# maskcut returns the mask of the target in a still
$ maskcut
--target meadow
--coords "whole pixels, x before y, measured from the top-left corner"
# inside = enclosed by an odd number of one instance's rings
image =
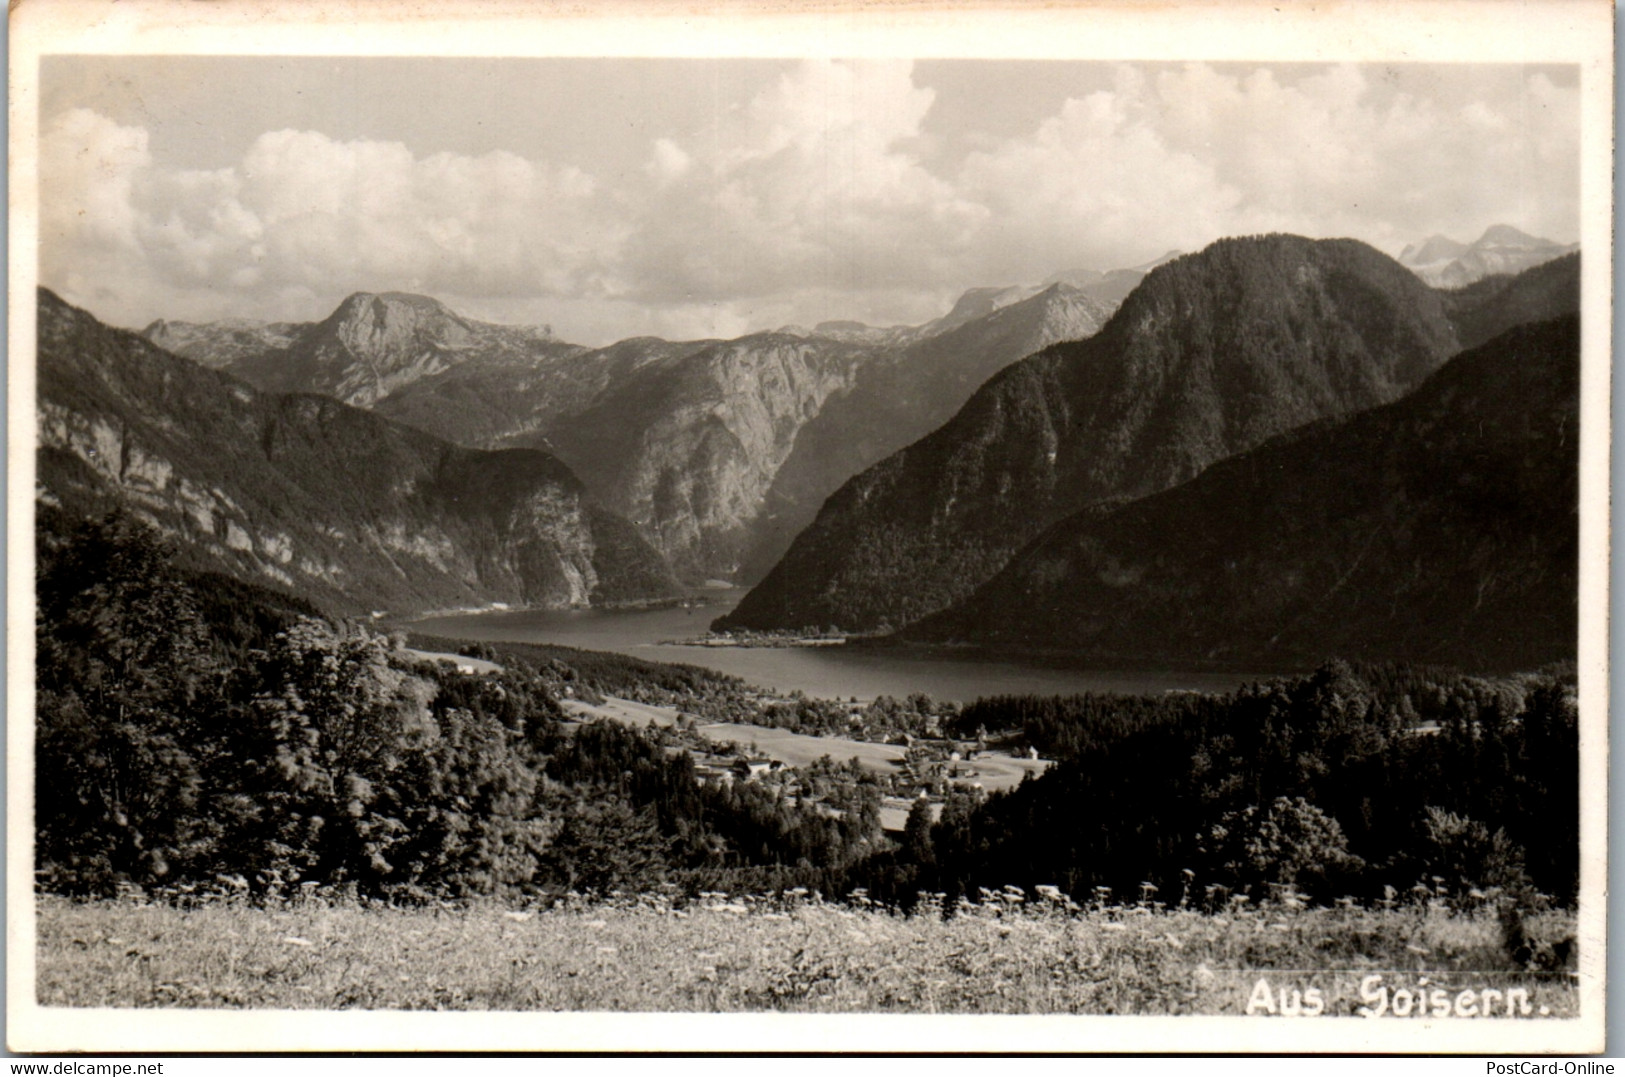
[[[695,725],[695,732],[717,744],[733,743],[794,767],[805,767],[826,756],[840,762],[855,760],[866,771],[887,776],[897,773],[907,754],[903,747],[834,736],[813,736],[757,724],[708,722]],[[606,718],[636,727],[649,726],[675,728],[680,711],[677,707],[651,705],[606,695],[598,704],[569,699],[561,704],[566,713],[581,719]],[[985,752],[973,762],[962,763],[956,769],[966,782],[976,782],[988,793],[1015,788],[1028,774],[1039,775],[1051,764],[1046,760],[1035,760]]]
[[[1443,1016],[1480,1016],[1487,1001],[1499,1017],[1526,990],[1530,1017],[1576,1015],[1571,912],[1531,912],[1519,925],[1521,952],[1514,956],[1494,906],[1452,911],[1437,901],[1390,908],[1243,905],[1217,915],[1145,902],[1082,909],[1048,888],[1036,896],[988,891],[946,917],[933,899],[907,917],[854,902],[841,905],[794,892],[774,897],[732,897],[713,892],[691,901],[660,893],[593,901],[571,898],[546,910],[485,903],[407,909],[363,902],[295,899],[269,907],[215,897],[191,907],[132,899],[79,902],[49,895],[38,898],[37,999],[46,1006],[441,1010],[1165,1014],[1323,1013],[1332,1017],[1376,1009],[1379,987],[1384,1017],[1426,1014],[1443,1001]]]

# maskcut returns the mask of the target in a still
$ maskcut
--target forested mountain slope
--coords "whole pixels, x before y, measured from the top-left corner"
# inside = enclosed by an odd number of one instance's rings
[[[1185,482],[1211,464],[1305,423],[1392,401],[1419,383],[1459,348],[1442,297],[1399,264],[1359,241],[1273,236],[1228,239],[1154,269],[1099,333],[1085,341],[1057,345],[997,373],[941,428],[848,481],[828,501],[781,561],[718,627],[785,628],[832,624],[851,630],[903,626],[965,597],[1051,522],[1090,506],[1139,497]]]
[[[1213,466],[1192,481],[1101,516],[1077,515],[1058,522],[969,599],[903,631],[904,638],[1069,656],[1106,665],[1219,665],[1236,669],[1305,668],[1333,654],[1351,659],[1447,664],[1467,669],[1512,671],[1575,658],[1577,643],[1579,321],[1569,318],[1518,328],[1455,358],[1412,394],[1387,406],[1302,428]]]
[[[1487,277],[1464,287],[1444,292],[1445,303],[1463,346],[1469,348],[1485,342],[1520,324],[1554,319],[1569,314],[1578,315],[1580,307],[1580,254],[1576,252],[1539,265],[1512,276],[1502,275]]]

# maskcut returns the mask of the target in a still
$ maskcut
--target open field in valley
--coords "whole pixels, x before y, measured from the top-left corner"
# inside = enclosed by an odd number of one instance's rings
[[[1263,1012],[1259,983],[1276,1009],[1349,1016],[1364,1007],[1414,1015],[1417,995],[1453,1018],[1521,1011],[1526,992],[1530,1016],[1574,1016],[1579,1000],[1564,939],[1574,933],[1572,914],[1542,912],[1525,923],[1543,971],[1517,966],[1507,954],[1500,925],[1490,910],[1453,914],[1437,906],[1383,910],[1254,908],[1222,916],[1144,906],[1065,911],[1058,902],[1020,902],[1012,895],[987,895],[955,916],[905,916],[811,900],[712,897],[678,907],[658,896],[605,904],[574,900],[549,910],[513,910],[494,905],[416,909],[313,903],[268,909],[223,901],[185,910],[167,905],[38,899],[38,998],[42,1005],[90,1007],[687,1011],[949,1012],[1138,1014]]]
[[[897,746],[837,737],[806,735],[769,727],[738,723],[702,723],[694,730],[717,744],[732,741],[745,748],[754,745],[758,753],[791,766],[803,767],[826,755],[840,763],[856,758],[860,765],[876,773],[892,775],[905,757],[905,750]],[[1027,773],[1041,774],[1050,762],[986,753],[973,760],[955,764],[961,776],[993,792],[1015,787]],[[633,726],[656,725],[668,727],[676,724],[678,708],[645,704],[607,696],[600,705],[576,700],[563,701],[566,711],[576,717],[607,717]]]
[[[708,723],[696,727],[697,732],[715,742],[734,742],[744,747],[754,746],[758,753],[793,766],[805,766],[826,755],[839,762],[856,759],[860,765],[873,772],[886,774],[893,773],[906,754],[902,747],[835,737],[811,736],[773,728],[741,723]]]
[[[407,648],[407,653],[421,659],[444,664],[470,673],[491,673],[500,672],[501,667],[495,663],[487,660],[449,652],[429,651]]]
[[[575,699],[563,699],[559,701],[566,714],[578,720],[589,720],[595,718],[608,718],[630,726],[639,727],[652,725],[670,728],[676,725],[678,708],[641,703],[613,697],[605,697],[602,703],[595,704]]]

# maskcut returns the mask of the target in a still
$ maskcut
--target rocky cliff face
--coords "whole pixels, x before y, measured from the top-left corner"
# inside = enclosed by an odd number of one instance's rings
[[[609,507],[627,517],[689,577],[734,575],[768,489],[793,446],[800,428],[835,395],[849,390],[860,367],[874,356],[868,348],[827,340],[764,334],[667,353],[637,366],[612,383],[583,411],[557,419],[546,431],[547,440]]]
[[[1009,364],[1059,341],[1082,340],[1096,333],[1114,309],[1069,285],[1054,284],[1009,303],[997,303],[986,313],[871,360],[858,371],[850,390],[831,398],[821,411],[806,422],[767,491],[740,574],[745,581],[760,580],[812,521],[823,502],[849,478],[922,437],[948,420],[982,383]]]
[[[539,450],[469,450],[325,397],[270,394],[167,353],[135,335],[112,329],[42,290],[39,310],[38,495],[47,502],[84,514],[125,503],[178,539],[189,562],[262,583],[273,583],[337,609],[407,611],[498,603],[553,607],[658,599],[676,592],[663,558],[633,536],[630,525],[591,503],[578,479],[557,459]]]
[[[639,337],[594,350],[561,344],[524,331],[472,322],[423,297],[356,295],[284,352],[261,354],[229,368],[261,386],[322,393],[355,403],[461,444],[484,447],[544,447],[565,457],[607,507],[632,519],[642,534],[693,579],[733,575],[769,482],[792,445],[796,430],[830,395],[850,387],[853,371],[874,349],[827,338],[761,334],[736,341],[673,342]]]
[[[757,334],[734,341],[671,342],[643,337],[541,363],[481,357],[423,379],[377,403],[378,411],[456,441],[481,445],[541,445],[559,453],[607,505],[627,517],[690,578],[756,579],[772,565],[823,500],[847,478],[940,424],[993,372],[1051,342],[1088,336],[1108,317],[1111,309],[1066,285],[1024,291],[1026,301],[987,302],[988,311],[939,331],[949,319],[910,329],[873,330],[851,322],[805,331]]]
[[[757,334],[734,341],[673,342],[640,337],[592,350],[553,341],[543,332],[480,323],[459,316],[432,299],[395,293],[353,295],[321,323],[288,330],[285,344],[271,347],[271,333],[226,324],[178,329],[179,323],[154,323],[146,335],[178,342],[263,389],[320,393],[357,404],[459,444],[480,448],[535,447],[561,454],[607,507],[627,517],[689,578],[759,579],[840,482],[939,425],[995,370],[1054,341],[1088,336],[1101,326],[1113,307],[1069,284],[967,291],[950,314],[922,326],[875,329],[854,323],[829,323],[816,330]]]
[[[646,337],[628,339],[598,350],[565,345],[545,356],[523,355],[475,356],[456,366],[402,388],[373,405],[378,412],[451,441],[474,447],[547,446],[547,433],[563,418],[581,413],[607,392],[646,366],[679,360],[716,342],[673,342]]]
[[[1102,515],[1075,515],[1054,525],[970,598],[904,631],[905,638],[1068,657],[1103,665],[1216,665],[1236,669],[1306,668],[1333,654],[1363,660],[1446,663],[1474,669],[1526,669],[1575,656],[1577,644],[1578,321],[1573,317],[1518,328],[1453,359],[1414,393],[1391,405],[1306,427],[1215,465],[1190,482]]]
[[[1416,385],[1459,347],[1440,296],[1397,263],[1362,243],[1273,236],[1223,241],[1153,270],[1099,333],[1085,341],[1054,346],[997,374],[943,427],[850,480],[825,503],[816,520],[720,627],[793,628],[814,624],[860,629],[904,625],[966,597],[1046,525],[1092,504],[1142,496],[1187,481],[1208,465],[1304,423],[1392,401]]]
[[[1397,258],[1402,264],[1412,268],[1442,266],[1459,257],[1469,249],[1469,245],[1435,233],[1419,244],[1408,244]]]

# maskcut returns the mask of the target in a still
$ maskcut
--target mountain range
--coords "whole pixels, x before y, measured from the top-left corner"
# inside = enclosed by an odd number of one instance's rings
[[[1472,347],[1489,340],[1520,324],[1549,320],[1579,311],[1580,289],[1580,255],[1571,253],[1511,276],[1500,275],[1483,278],[1470,285],[1442,293],[1447,310],[1464,347]]]
[[[1430,284],[1445,288],[1461,288],[1490,276],[1514,274],[1579,250],[1576,244],[1565,245],[1546,239],[1530,236],[1509,225],[1499,224],[1490,227],[1472,244],[1461,243],[1441,235],[1434,235],[1421,243],[1404,247],[1398,260]]]
[[[991,373],[1054,340],[1086,336],[1102,325],[1111,310],[1060,284],[1028,298],[900,345],[776,331],[727,341],[669,342],[645,337],[570,357],[546,377],[535,377],[522,366],[477,360],[420,381],[377,404],[379,411],[464,444],[545,444],[573,467],[607,506],[631,518],[686,578],[754,579],[769,566],[844,479],[937,426]],[[563,371],[594,371],[592,388],[561,401],[555,386]],[[502,400],[499,411],[460,401]],[[505,430],[487,425],[493,413],[507,419]]]
[[[667,600],[704,578],[759,581],[717,628],[897,631],[895,640],[1113,664],[1293,666],[1329,654],[1512,665],[1572,646],[1572,385],[1579,255],[1499,225],[1471,246],[1435,236],[1394,260],[1357,241],[1245,236],[1127,270],[1061,272],[1042,284],[971,289],[942,317],[915,327],[828,322],[723,340],[628,339],[597,349],[557,341],[546,327],[491,325],[410,293],[355,293],[319,323],[155,322],[139,336],[106,327],[45,291],[40,296],[40,498],[80,514],[124,503],[166,528],[197,565],[280,586],[336,609],[418,610],[477,605],[607,605]],[[1538,619],[1518,651],[1514,610]]]
[[[605,507],[626,516],[690,583],[712,578],[755,580],[772,565],[829,494],[853,474],[941,424],[992,372],[1051,342],[1090,335],[1115,309],[1071,284],[1054,283],[1040,288],[972,289],[945,316],[922,326],[880,330],[854,323],[831,323],[811,333],[793,327],[731,340],[673,341],[637,337],[595,350],[558,342],[544,329],[492,325],[464,318],[431,298],[398,293],[351,295],[323,322],[300,325],[154,323],[144,335],[269,391],[316,392],[369,408],[458,444],[479,448],[540,447],[564,459]],[[1098,274],[1113,290],[1140,276],[1139,269]]]
[[[38,298],[38,498],[79,517],[123,505],[159,525],[194,566],[280,586],[338,610],[413,611],[503,603],[545,607],[639,603],[672,598],[679,591],[664,560],[625,520],[595,503],[567,465],[536,448],[490,451],[464,448],[324,395],[262,392],[235,378],[166,352],[139,335],[111,328],[43,289]]]
[[[216,369],[224,369],[265,391],[318,393],[358,406],[370,406],[397,389],[476,357],[538,362],[584,350],[554,341],[549,328],[497,325],[462,317],[435,299],[408,293],[352,293],[322,322],[258,324],[235,319],[212,323],[155,321],[141,334],[157,345]]]
[[[1189,480],[1207,466],[1299,425],[1391,401],[1416,386],[1460,346],[1441,295],[1388,257],[1357,241],[1271,236],[1224,240],[1154,269],[1099,332],[1086,340],[1055,345],[997,373],[944,426],[846,482],[778,564],[717,627],[792,630],[811,625],[867,630],[900,627],[964,598],[1045,527],[1084,508],[1147,495]]]
[[[189,358],[212,369],[228,369],[240,362],[292,347],[299,337],[312,328],[312,323],[264,323],[243,319],[227,319],[204,323],[159,319],[149,324],[140,335],[167,351]]]
[[[1152,664],[1178,668],[1212,665],[1255,670],[1306,668],[1333,654],[1350,659],[1450,664],[1476,670],[1522,670],[1574,654],[1577,609],[1579,336],[1576,316],[1519,327],[1452,359],[1415,391],[1390,405],[1303,426],[1214,465],[1189,482],[1103,514],[1077,514],[1052,526],[969,598],[902,631],[903,640],[974,645],[992,650],[1063,656],[1109,666]]]

